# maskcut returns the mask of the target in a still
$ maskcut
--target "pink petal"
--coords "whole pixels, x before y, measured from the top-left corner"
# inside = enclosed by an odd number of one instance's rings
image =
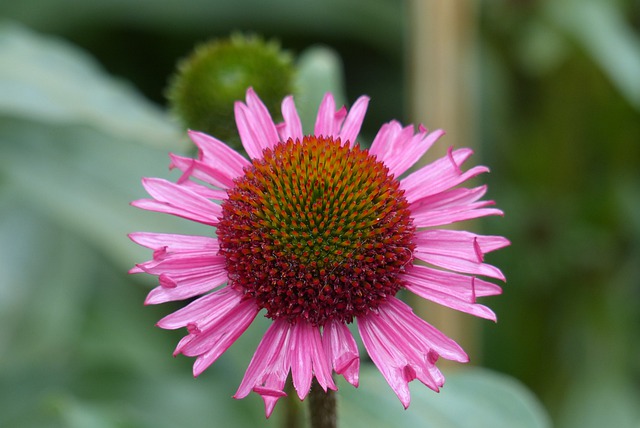
[[[178,216],[206,224],[215,225],[219,216],[223,213],[220,206],[186,188],[163,179],[155,178],[144,178],[142,181],[144,187],[154,200],[143,199],[132,202],[132,205],[144,209],[172,214]]]
[[[494,208],[483,208],[494,203],[491,201],[476,201],[486,193],[486,186],[480,186],[472,189],[462,188],[452,189],[420,199],[410,205],[413,220],[416,227],[421,228],[438,226],[490,215],[503,215],[502,211]]]
[[[163,274],[160,277],[160,286],[155,288],[149,292],[145,301],[145,305],[157,304],[172,301],[182,300],[203,294],[218,287],[228,281],[226,268],[220,268],[220,266],[214,266],[209,268],[203,268],[197,271],[184,274],[179,276]]]
[[[392,326],[394,326],[399,331],[406,328],[405,334],[401,334],[400,337],[411,338],[421,344],[421,347],[434,351],[440,356],[446,359],[462,363],[466,363],[470,360],[462,348],[456,342],[422,319],[415,314],[409,305],[394,297],[389,299],[389,303],[382,308],[384,313]],[[433,357],[432,353],[423,349],[423,354],[430,359]]]
[[[194,319],[193,323],[188,324],[190,334],[182,339],[175,350],[174,355],[181,353],[188,356],[197,357],[193,367],[193,373],[196,378],[223,354],[244,332],[252,322],[259,311],[253,300],[249,299],[243,299],[233,304],[225,301],[217,304],[209,300],[210,305],[209,312],[216,311],[216,317],[208,322],[207,330],[201,330],[194,325],[200,320]]]
[[[340,128],[347,113],[345,106],[336,112],[335,107],[335,101],[331,93],[326,93],[319,108],[315,125],[314,132],[315,136],[337,136],[340,130]]]
[[[442,230],[435,229],[417,232],[414,241],[416,245],[414,256],[423,261],[436,266],[460,272],[487,276],[504,280],[504,276],[499,269],[493,266],[483,263],[483,253],[478,240],[478,236],[466,232]]]
[[[372,312],[363,317],[358,317],[358,328],[366,349],[372,359],[398,397],[406,409],[410,403],[410,394],[408,383],[414,379],[418,379],[427,386],[436,391],[444,384],[444,378],[435,365],[439,355],[462,362],[468,361],[468,357],[457,344],[414,314],[408,306],[394,297],[390,297],[385,304],[379,307],[377,312]]]
[[[217,139],[204,133],[189,130],[188,133],[192,141],[198,146],[199,150],[198,158],[202,163],[223,173],[227,176],[232,179],[242,176],[244,174],[243,169],[251,164],[245,158],[230,147]]]
[[[461,258],[472,261],[482,262],[485,254],[510,245],[509,239],[499,236],[487,236],[459,230],[431,229],[417,232],[414,237],[414,243],[418,246],[424,247],[422,251],[430,252],[434,252],[438,254]]]
[[[303,132],[300,118],[296,109],[294,101],[292,96],[287,96],[282,103],[282,114],[285,122],[278,129],[281,141],[286,141],[290,138],[294,141],[303,139]]]
[[[337,374],[343,375],[346,381],[358,388],[359,380],[359,355],[357,345],[348,327],[343,323],[335,320],[331,320],[324,326],[323,335],[323,346],[327,355],[327,359]]]
[[[324,351],[320,334],[319,328],[313,326],[308,322],[300,320],[296,324],[292,326],[290,347],[291,351],[291,368],[293,383],[298,395],[301,400],[305,398],[310,389],[312,380],[314,374],[320,385],[326,393],[327,388],[335,390],[336,387],[331,376],[331,370]]]
[[[465,172],[461,171],[460,167],[463,162],[470,157],[473,152],[471,149],[462,149],[454,150],[450,149],[447,155],[425,166],[408,176],[400,182],[401,188],[405,190],[405,196],[410,203],[414,202],[422,198],[436,194],[458,185],[484,172],[488,172],[488,168],[481,166],[477,166]]]
[[[181,347],[175,350],[187,356],[197,356],[193,369],[194,376],[198,376],[232,345],[244,332],[254,320],[259,311],[254,301],[250,299],[244,299],[232,308],[218,318],[215,322],[211,322],[206,330],[199,331],[194,334],[189,335],[193,338],[187,343],[181,343]]]
[[[219,250],[218,240],[214,237],[175,234],[143,232],[136,232],[128,235],[132,241],[142,246],[155,250],[165,248],[169,251],[192,250],[210,250],[216,252]]]
[[[369,97],[361,96],[356,101],[349,111],[338,135],[343,143],[348,142],[352,146],[355,144],[365,116],[369,101]]]
[[[277,319],[269,327],[257,348],[234,398],[238,399],[245,398],[252,390],[261,395],[265,403],[265,412],[268,419],[279,398],[286,395],[283,389],[291,366],[290,357],[288,350],[290,341],[290,324],[285,320]]]
[[[189,274],[195,272],[200,272],[214,267],[223,268],[226,262],[225,257],[217,254],[217,252],[209,250],[189,250],[178,252],[166,252],[150,261],[145,262],[138,265],[147,273],[154,275],[167,274],[174,275]]]
[[[464,273],[486,276],[504,281],[505,279],[504,275],[497,267],[483,263],[472,262],[467,260],[421,251],[422,248],[413,253],[417,258],[425,262],[442,268]]]
[[[223,201],[227,199],[228,195],[226,190],[213,189],[207,186],[202,185],[190,180],[188,180],[177,183],[181,186],[205,198],[219,201]]]
[[[157,324],[160,328],[173,330],[191,325],[191,327],[201,331],[208,327],[212,322],[216,322],[225,314],[238,305],[244,294],[231,287],[225,287],[221,289],[206,295],[195,300],[186,306],[161,319]]]
[[[213,216],[205,215],[201,213],[196,214],[183,209],[182,208],[173,206],[167,203],[149,199],[140,199],[131,202],[131,205],[137,208],[157,212],[174,215],[183,218],[205,224],[215,226],[218,222],[217,218]]]
[[[156,304],[170,301],[186,299],[209,291],[221,285],[228,280],[225,256],[219,256],[215,250],[185,250],[173,252],[166,252],[166,247],[155,251],[154,259],[137,265],[136,273],[142,271],[150,274],[159,276],[160,286],[153,289],[148,295],[145,304]]]
[[[252,88],[248,88],[246,96],[246,105],[240,102],[235,102],[235,114],[236,122],[242,143],[246,151],[252,159],[258,159],[262,157],[263,150],[271,147],[280,141],[276,127],[266,107],[258,97]]]
[[[425,212],[417,214],[413,217],[415,226],[419,228],[433,227],[445,225],[468,220],[489,216],[503,216],[504,214],[502,210],[494,208],[481,208],[494,202],[490,201],[484,201],[486,202],[476,203],[470,206],[462,207],[456,207],[430,212]]]
[[[389,169],[389,174],[393,174],[397,177],[402,174],[420,159],[433,144],[438,139],[445,133],[441,130],[437,130],[429,134],[426,128],[420,125],[418,134],[414,135],[413,126],[408,126],[404,128],[396,120],[383,125],[374,139],[370,149],[369,153],[376,156],[378,160],[382,161]]]
[[[484,185],[473,188],[457,188],[451,189],[432,195],[420,199],[410,204],[410,208],[413,214],[425,211],[434,211],[443,208],[447,208],[453,206],[469,205],[481,199],[486,193],[487,189],[487,185]]]
[[[234,177],[201,161],[173,154],[170,154],[171,163],[170,164],[170,169],[176,168],[184,173],[178,181],[181,185],[190,178],[194,178],[222,189],[227,189],[233,187],[234,185],[233,179]]]
[[[418,269],[410,269],[404,276],[407,280],[405,287],[410,291],[417,295],[426,299],[450,308],[471,314],[479,317],[496,321],[496,317],[494,312],[486,306],[476,303],[475,297],[479,295],[476,291],[476,282],[480,280],[469,276],[469,286],[467,290],[460,290],[461,284],[460,283],[447,287],[445,275],[434,275],[433,270],[427,271],[428,268]]]
[[[420,281],[425,286],[438,291],[452,295],[459,299],[474,303],[476,297],[480,297],[498,295],[502,293],[502,288],[496,284],[471,276],[453,272],[444,271],[421,265],[412,265],[404,274],[404,279],[410,282]]]

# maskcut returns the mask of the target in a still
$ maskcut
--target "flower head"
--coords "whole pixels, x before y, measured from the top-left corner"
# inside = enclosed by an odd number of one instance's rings
[[[459,185],[488,170],[480,165],[463,172],[461,165],[473,153],[468,149],[449,150],[446,156],[398,180],[444,133],[390,122],[382,126],[368,151],[358,146],[357,139],[369,101],[361,96],[350,110],[336,108],[332,95],[327,93],[319,109],[314,134],[304,136],[292,96],[282,102],[283,123],[275,124],[259,97],[249,88],[245,103],[235,103],[236,124],[250,161],[210,135],[189,131],[190,137],[199,149],[197,160],[171,154],[171,167],[184,172],[176,183],[156,178],[145,178],[142,183],[152,198],[135,201],[133,205],[147,210],[164,212],[216,227],[217,237],[138,232],[130,235],[132,240],[154,250],[153,259],[137,265],[131,272],[145,272],[159,277],[159,285],[148,294],[147,305],[196,297],[190,304],[159,321],[158,326],[168,329],[187,328],[188,333],[179,343],[174,353],[195,357],[194,376],[199,375],[233,344],[261,311],[272,320],[252,359],[234,398],[243,398],[253,391],[263,396],[268,418],[279,398],[285,395],[284,387],[289,371],[300,400],[307,396],[314,376],[323,389],[336,389],[331,373],[337,372],[353,385],[358,386],[359,358],[357,344],[347,325],[355,320],[364,347],[406,409],[410,401],[408,382],[417,379],[437,392],[445,380],[435,363],[440,357],[461,362],[469,360],[459,345],[413,313],[410,307],[394,296],[401,288],[451,308],[495,321],[495,313],[475,300],[479,297],[500,294],[501,288],[476,276],[504,279],[500,270],[483,262],[484,254],[510,244],[505,238],[435,227],[484,216],[503,214],[482,199],[487,187],[464,188]]]

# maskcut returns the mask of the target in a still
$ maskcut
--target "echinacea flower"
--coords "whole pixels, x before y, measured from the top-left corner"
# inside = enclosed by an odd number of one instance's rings
[[[444,133],[391,122],[383,125],[367,151],[356,143],[369,100],[361,96],[350,109],[336,109],[333,95],[327,94],[320,105],[313,135],[303,135],[300,119],[291,95],[282,102],[283,123],[275,124],[260,98],[249,88],[245,103],[235,103],[236,124],[250,161],[210,135],[192,131],[188,134],[199,149],[197,160],[172,154],[170,165],[183,173],[176,183],[158,178],[144,178],[143,185],[152,198],[132,202],[138,208],[170,214],[215,227],[217,236],[193,236],[140,232],[129,235],[133,241],[153,250],[153,259],[137,265],[131,272],[145,272],[159,277],[159,285],[148,294],[146,305],[185,299],[196,299],[157,323],[163,329],[187,328],[188,334],[178,343],[175,353],[196,358],[192,372],[198,376],[224,353],[262,311],[272,322],[259,344],[234,397],[243,398],[253,391],[264,397],[267,418],[283,392],[289,372],[300,400],[307,396],[314,377],[323,390],[337,389],[331,373],[336,372],[357,388],[360,361],[357,344],[348,326],[354,319],[365,349],[406,409],[410,404],[409,382],[416,379],[437,392],[445,380],[435,363],[440,357],[466,363],[469,357],[457,343],[414,314],[411,308],[395,296],[401,288],[439,304],[495,321],[495,314],[475,299],[501,293],[501,287],[476,276],[505,280],[499,269],[483,262],[484,254],[510,244],[505,238],[438,227],[485,216],[503,214],[488,201],[482,201],[487,186],[466,188],[459,185],[488,170],[481,165],[463,171],[461,167],[473,152],[468,149],[449,149],[447,155],[399,179]]]

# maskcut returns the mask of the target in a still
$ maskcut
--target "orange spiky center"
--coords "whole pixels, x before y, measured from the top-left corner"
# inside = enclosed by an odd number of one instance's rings
[[[367,151],[328,137],[307,136],[302,141],[290,139],[264,151],[262,159],[256,159],[228,192],[228,199],[222,203],[223,215],[217,229],[221,254],[225,255],[230,285],[239,287],[274,319],[285,318],[294,323],[301,319],[320,326],[333,319],[348,322],[373,310],[403,287],[402,273],[413,260],[413,236],[415,231],[404,193],[386,167]]]

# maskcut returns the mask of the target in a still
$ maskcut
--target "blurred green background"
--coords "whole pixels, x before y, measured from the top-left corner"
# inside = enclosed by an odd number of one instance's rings
[[[260,321],[197,381],[191,377],[191,359],[170,355],[182,332],[161,331],[153,324],[180,304],[142,307],[145,294],[153,284],[150,278],[127,276],[128,267],[151,256],[125,239],[128,232],[140,230],[207,234],[206,228],[129,207],[127,202],[143,196],[140,176],[176,177],[167,172],[167,151],[190,152],[183,131],[167,113],[164,92],[175,65],[197,43],[235,31],[249,31],[277,40],[296,57],[309,59],[316,44],[329,48],[314,59],[338,74],[330,85],[344,88],[348,103],[364,92],[373,98],[363,132],[371,139],[380,124],[393,118],[409,122],[407,52],[410,3],[392,0],[259,1],[93,0],[25,0],[0,3],[0,427],[49,427],[280,426],[287,406],[279,403],[271,420],[265,422],[259,397],[231,400],[265,325]],[[489,257],[508,277],[504,294],[486,301],[498,313],[499,324],[480,321],[481,341],[471,356],[477,368],[452,372],[441,395],[412,384],[413,404],[405,413],[379,374],[365,366],[359,391],[343,385],[341,408],[346,426],[386,426],[485,427],[542,426],[575,427],[640,427],[640,145],[640,2],[627,0],[488,0],[474,2],[477,106],[473,108],[480,162],[491,167],[489,195],[507,215],[477,225],[486,233],[508,236],[513,245]],[[440,125],[418,118],[432,128]]]

